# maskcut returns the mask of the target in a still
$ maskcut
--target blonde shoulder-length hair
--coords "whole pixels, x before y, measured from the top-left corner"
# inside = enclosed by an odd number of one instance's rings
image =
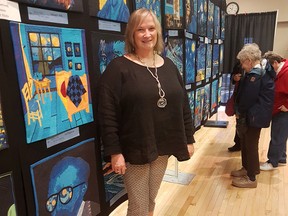
[[[156,16],[153,12],[145,8],[140,8],[142,9],[135,10],[131,15],[128,22],[125,33],[125,49],[126,53],[135,53],[135,46],[134,35],[135,31],[139,25],[143,22],[144,18],[148,16],[149,15],[151,15],[155,24],[155,28],[157,32],[157,41],[155,46],[154,49],[157,53],[161,53],[162,52],[164,48],[164,44],[162,34],[162,30],[161,25]]]

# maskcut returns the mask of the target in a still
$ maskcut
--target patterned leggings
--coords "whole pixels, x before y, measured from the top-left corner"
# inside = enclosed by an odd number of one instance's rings
[[[142,165],[132,165],[128,163],[126,172],[124,176],[124,181],[125,185],[128,195],[128,207],[127,216],[147,216],[149,211],[150,212],[154,211],[155,205],[155,199],[157,195],[159,189],[167,166],[168,160],[168,156],[159,156],[156,160],[150,163]]]

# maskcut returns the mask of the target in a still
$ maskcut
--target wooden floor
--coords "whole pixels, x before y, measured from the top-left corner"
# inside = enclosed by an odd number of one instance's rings
[[[235,131],[235,121],[234,117],[227,117],[221,108],[218,115],[214,115],[211,120],[229,121],[228,128],[222,128],[203,127],[195,133],[196,144],[195,145],[195,155],[188,161],[179,163],[179,172],[195,174],[195,176],[189,185],[184,185],[166,182],[163,181],[156,200],[156,207],[154,216],[192,216],[196,215],[203,216],[209,215],[238,216],[288,216],[288,166],[280,167],[277,170],[262,172],[257,176],[258,185],[256,189],[244,189],[233,187],[231,184],[230,172],[235,169],[241,168],[241,163],[240,152],[229,153],[226,149],[233,144],[233,139]],[[270,138],[270,128],[262,129],[259,144],[259,152],[260,162],[265,162]],[[126,216],[127,200],[110,214],[110,216]],[[175,160],[172,156],[169,160],[168,169],[170,170],[175,168]]]

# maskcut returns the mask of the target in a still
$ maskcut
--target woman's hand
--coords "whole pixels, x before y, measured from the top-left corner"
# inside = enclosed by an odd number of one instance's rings
[[[283,112],[288,112],[288,109],[283,105],[281,105],[278,109],[282,111]]]
[[[125,174],[126,169],[126,165],[124,157],[122,154],[114,154],[116,155],[111,155],[111,159],[112,169],[115,173],[120,174]]]
[[[194,145],[192,144],[188,144],[187,146],[190,158],[193,156],[194,152]]]

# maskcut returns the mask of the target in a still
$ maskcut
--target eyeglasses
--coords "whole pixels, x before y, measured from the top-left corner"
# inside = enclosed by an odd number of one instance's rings
[[[46,202],[46,210],[51,213],[52,212],[55,210],[57,204],[58,198],[59,197],[60,202],[65,205],[69,203],[73,196],[73,189],[74,189],[79,186],[86,183],[87,182],[83,182],[73,187],[69,186],[63,188],[57,193],[53,194],[50,196],[48,198]]]

